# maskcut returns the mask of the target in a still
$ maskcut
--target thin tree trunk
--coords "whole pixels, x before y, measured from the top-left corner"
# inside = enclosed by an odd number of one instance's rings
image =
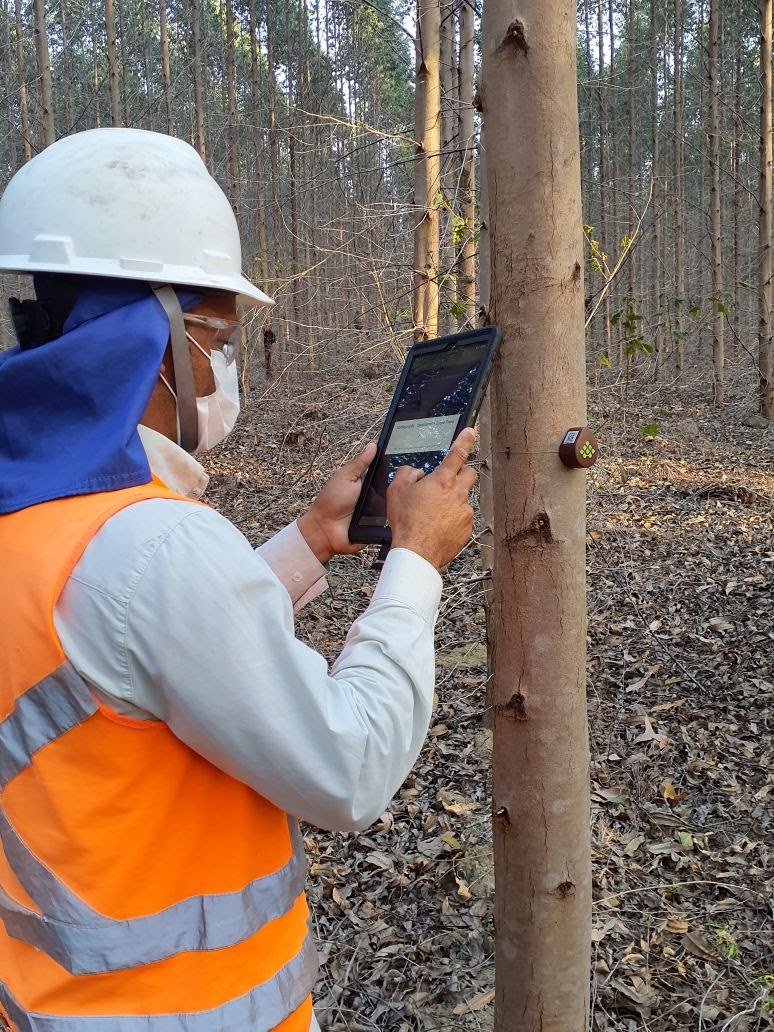
[[[2,42],[4,51],[3,70],[3,80],[5,96],[5,111],[6,131],[8,146],[9,171],[12,177],[17,169],[16,130],[14,117],[11,82],[12,78],[12,66],[11,23],[8,0],[2,0],[3,37]]]
[[[718,406],[725,402],[724,371],[724,348],[722,250],[720,161],[717,58],[718,59],[718,0],[710,0],[709,19],[708,76],[709,110],[709,142],[711,173],[711,220],[712,256],[714,403]]]
[[[36,54],[40,87],[41,117],[41,140],[43,148],[53,143],[56,139],[54,118],[53,97],[50,57],[47,39],[45,17],[45,5],[44,0],[33,0],[34,33]]]
[[[172,95],[168,27],[166,9],[166,0],[159,0],[160,35],[161,47],[162,75],[164,94],[166,134],[174,136],[173,100]]]
[[[272,241],[274,261],[274,277],[279,278],[281,270],[280,234],[279,166],[276,112],[276,76],[273,53],[272,8],[271,2],[267,2],[265,7],[267,56],[267,97],[268,131],[270,158],[272,202]]]
[[[629,211],[628,228],[628,236],[632,238],[636,227],[636,205],[639,199],[637,188],[638,175],[635,150],[635,66],[634,61],[636,25],[635,12],[635,0],[629,0],[628,8],[627,57],[628,101],[628,182],[629,194],[628,207]],[[633,308],[636,289],[636,249],[631,249],[628,260],[627,289],[629,311]]]
[[[261,124],[259,69],[259,49],[255,3],[248,4],[251,57],[251,101],[252,135],[254,158],[254,177],[256,186],[258,234],[258,275],[262,283],[274,273],[269,271],[269,260],[266,221],[265,184],[263,162],[263,146]]]
[[[93,0],[91,0],[90,5],[91,36],[92,62],[92,85],[95,109],[95,128],[101,128],[100,88],[98,59],[99,61],[99,53],[97,35],[97,29],[96,6]]]
[[[604,270],[604,265],[607,261],[609,242],[607,196],[609,184],[607,151],[606,147],[607,137],[607,121],[605,97],[604,52],[604,24],[602,0],[597,0],[598,62],[598,81],[597,86],[599,129],[599,155],[600,235],[599,242],[602,254],[601,268],[602,284],[605,294],[601,310],[603,325],[603,337],[605,352],[609,359],[611,348],[611,333],[609,292],[607,288],[607,276]]]
[[[684,137],[683,81],[683,47],[682,0],[674,0],[674,143],[673,158],[674,242],[675,314],[675,375],[677,384],[682,385],[684,378],[684,346],[683,339],[685,322],[684,313],[686,301],[684,260],[685,234],[683,201]]]
[[[653,326],[654,372],[656,381],[660,380],[662,369],[662,334],[661,327],[662,311],[661,270],[660,261],[662,248],[661,241],[662,226],[661,217],[661,207],[659,136],[658,65],[658,31],[656,19],[656,0],[650,0],[650,53],[651,61],[650,74],[651,96],[651,153],[653,188],[652,204],[653,210],[652,283],[654,294]]]
[[[760,24],[760,75],[761,91],[760,114],[760,181],[759,204],[759,319],[758,324],[760,413],[768,419],[774,419],[774,358],[772,342],[772,260],[771,246],[772,226],[772,0],[759,0]]]
[[[117,0],[118,26],[120,41],[121,65],[122,71],[121,82],[123,89],[119,89],[119,93],[122,97],[123,103],[123,124],[127,126],[131,125],[130,104],[129,100],[130,82],[127,38],[125,33],[123,0]],[[146,46],[144,56],[144,74],[146,94],[145,114],[147,128],[152,130],[153,126],[150,114],[150,74]],[[140,7],[138,11],[141,20],[144,21],[143,15],[144,7]]]
[[[462,197],[461,214],[465,222],[464,237],[461,251],[459,279],[459,291],[464,310],[465,323],[472,327],[476,321],[475,260],[476,249],[475,228],[475,164],[473,98],[474,66],[474,12],[469,0],[462,0],[459,11],[459,145],[463,148],[461,192]]]
[[[441,138],[441,160],[440,183],[444,203],[439,214],[439,228],[441,243],[441,253],[440,257],[442,285],[439,290],[439,318],[440,332],[451,333],[457,327],[454,311],[457,304],[458,282],[456,262],[456,246],[454,236],[454,222],[457,209],[458,163],[455,152],[457,132],[458,110],[454,97],[456,78],[454,15],[455,3],[446,1],[441,3],[439,70],[440,74],[441,116],[442,121]]]
[[[62,44],[62,62],[63,80],[62,84],[64,97],[66,126],[65,135],[75,131],[75,116],[72,83],[72,73],[65,5],[65,0],[60,0],[59,8],[60,28]]]
[[[104,0],[104,4],[107,40],[108,88],[111,126],[116,127],[121,124],[116,47],[115,21],[113,0]]]
[[[495,549],[491,644],[494,710],[493,803],[494,810],[496,967],[495,1032],[583,1032],[588,1028],[591,909],[588,765],[585,686],[585,478],[583,472],[564,470],[556,454],[566,428],[585,424],[584,294],[574,6],[559,0],[523,0],[515,17],[511,5],[484,0],[482,92],[490,210],[492,320],[503,330],[503,345],[494,376],[493,422]]]
[[[234,23],[233,0],[226,0],[226,62],[227,84],[227,155],[228,177],[227,185],[229,200],[234,211],[238,214],[238,166],[236,133],[237,127],[236,92],[236,84],[234,50]]]
[[[740,13],[737,9],[735,39],[733,130],[733,162],[732,166],[733,182],[732,220],[733,230],[733,302],[732,323],[734,338],[734,347],[738,348],[741,337],[740,255],[741,190],[740,175],[741,171],[740,160],[740,151],[742,127],[741,99],[742,91],[742,30]]]
[[[440,0],[418,0],[417,14],[415,120],[416,156],[415,160],[414,197],[417,219],[414,231],[414,313],[415,339],[436,338],[438,331],[438,316],[439,214],[436,196],[439,188],[441,128],[440,107]]]
[[[195,135],[195,146],[202,159],[206,161],[205,125],[202,86],[202,64],[200,10],[200,0],[190,0],[191,46],[192,71],[194,87]]]
[[[610,161],[611,180],[610,189],[613,230],[611,236],[614,253],[617,253],[621,237],[619,205],[619,193],[620,171],[618,139],[619,124],[618,119],[618,78],[616,68],[616,49],[614,11],[614,0],[609,0],[608,7],[609,41],[610,53],[609,76],[610,96],[608,106],[611,114]],[[618,308],[619,293],[617,284],[613,283],[610,293],[610,303],[614,309]]]

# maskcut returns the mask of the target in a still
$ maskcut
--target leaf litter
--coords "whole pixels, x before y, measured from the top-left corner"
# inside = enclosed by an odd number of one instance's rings
[[[645,440],[637,430],[637,413],[609,403],[596,422],[608,454],[588,475],[588,569],[589,605],[588,705],[591,743],[593,881],[592,1028],[601,1032],[700,1029],[704,1032],[745,1032],[774,1027],[774,940],[772,936],[772,699],[774,695],[774,458],[771,435],[742,427],[739,406],[712,412],[699,406],[662,404],[656,413],[660,436]],[[310,869],[309,896],[322,967],[315,993],[315,1009],[324,1031],[492,1029],[494,991],[493,872],[490,825],[491,732],[485,726],[487,676],[482,571],[473,545],[448,570],[436,635],[438,658],[435,715],[422,754],[386,813],[362,834],[335,834],[304,827]],[[388,369],[345,392],[309,373],[291,397],[278,385],[265,401],[253,395],[234,435],[207,459],[212,478],[207,498],[257,545],[302,512],[334,469],[376,434],[395,372]],[[332,661],[351,622],[366,606],[376,579],[370,553],[331,562],[330,591],[307,607],[298,618],[297,634]]]

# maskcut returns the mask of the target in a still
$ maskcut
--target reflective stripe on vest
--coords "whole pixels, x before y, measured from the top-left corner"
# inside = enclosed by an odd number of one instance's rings
[[[301,1006],[308,994],[308,986],[314,982],[318,965],[314,943],[309,935],[298,954],[269,981],[256,987],[246,995],[225,1004],[215,1010],[201,1013],[86,1017],[70,1017],[29,1013],[23,1010],[0,980],[0,1003],[20,1032],[148,1032],[238,1032],[269,1032]]]
[[[0,916],[10,934],[44,951],[73,975],[97,974],[155,963],[185,951],[217,950],[233,946],[291,909],[304,887],[306,864],[302,839],[295,820],[288,819],[293,851],[289,863],[273,874],[256,879],[239,892],[188,898],[158,913],[130,920],[114,921],[94,911],[33,856],[0,810],[0,842],[19,882],[44,914],[39,914],[15,902],[0,888]],[[99,709],[83,680],[67,662],[20,697],[13,712],[0,725],[0,790],[31,763],[35,752],[56,740]]]

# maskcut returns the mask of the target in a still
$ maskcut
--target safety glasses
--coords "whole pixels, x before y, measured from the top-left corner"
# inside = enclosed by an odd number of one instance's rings
[[[241,331],[238,321],[209,316],[202,316],[184,312],[183,317],[184,323],[195,326],[202,326],[214,332],[214,337],[211,348],[221,351],[227,365],[232,364],[238,356],[241,345]]]

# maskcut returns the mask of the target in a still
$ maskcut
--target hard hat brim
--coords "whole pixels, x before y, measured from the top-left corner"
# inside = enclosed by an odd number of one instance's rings
[[[42,272],[101,277],[169,284],[177,286],[199,287],[206,290],[219,290],[236,295],[239,302],[248,307],[273,306],[276,302],[243,275],[217,275],[189,266],[174,266],[162,263],[138,261],[133,269],[130,261],[119,259],[109,262],[104,259],[92,261],[80,257],[72,264],[66,262],[34,261],[27,255],[0,254],[0,273],[33,274]]]

